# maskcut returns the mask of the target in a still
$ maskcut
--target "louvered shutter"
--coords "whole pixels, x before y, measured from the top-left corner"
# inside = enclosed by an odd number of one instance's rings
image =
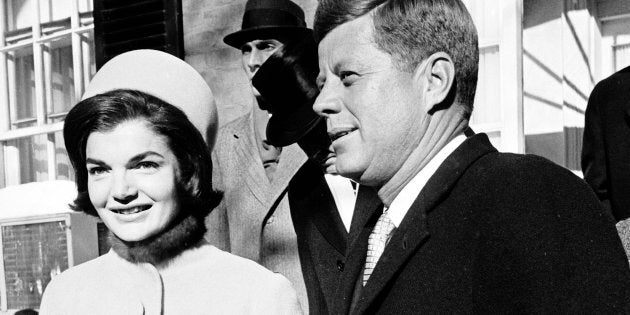
[[[124,52],[137,49],[154,49],[167,52],[180,58],[184,59],[182,11],[181,0],[148,0],[144,1],[116,0],[94,0],[94,13],[96,61],[97,69],[110,59]]]

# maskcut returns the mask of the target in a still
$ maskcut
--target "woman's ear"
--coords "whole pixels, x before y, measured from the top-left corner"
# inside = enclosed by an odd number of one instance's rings
[[[426,112],[432,112],[437,109],[436,107],[442,103],[448,96],[454,83],[455,75],[455,69],[454,64],[450,56],[444,52],[438,52],[431,55],[416,66],[413,79],[423,88],[424,108]]]

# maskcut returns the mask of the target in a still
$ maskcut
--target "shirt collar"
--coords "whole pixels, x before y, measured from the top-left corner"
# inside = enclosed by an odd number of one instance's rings
[[[439,167],[450,154],[460,145],[466,140],[466,135],[460,134],[448,142],[429,162],[425,167],[418,172],[415,176],[400,192],[393,200],[389,208],[386,208],[387,215],[392,221],[396,227],[399,227],[406,214],[413,203],[416,199],[420,192]]]

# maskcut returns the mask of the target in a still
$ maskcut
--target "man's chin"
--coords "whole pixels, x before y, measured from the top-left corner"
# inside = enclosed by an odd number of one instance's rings
[[[324,170],[326,174],[337,175],[339,175],[339,173],[338,173],[335,165],[333,164],[329,165],[324,165],[325,169]]]

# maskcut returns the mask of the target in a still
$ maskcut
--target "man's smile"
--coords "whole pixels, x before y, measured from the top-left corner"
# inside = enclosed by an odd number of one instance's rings
[[[349,127],[343,127],[339,128],[334,128],[327,132],[332,142],[336,141],[338,139],[358,129],[359,128]]]

